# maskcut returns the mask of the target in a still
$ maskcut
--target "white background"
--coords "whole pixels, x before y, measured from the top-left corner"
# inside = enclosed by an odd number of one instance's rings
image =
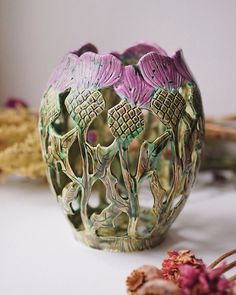
[[[161,262],[166,255],[167,249],[191,249],[198,257],[202,257],[206,263],[210,263],[214,259],[229,250],[235,248],[236,242],[235,213],[236,204],[235,191],[235,186],[223,188],[218,187],[201,189],[192,193],[183,211],[170,230],[166,240],[158,247],[148,251],[128,253],[112,253],[90,249],[82,245],[73,238],[72,231],[48,187],[35,183],[15,180],[0,186],[0,295],[69,295],[73,294],[80,295],[126,295],[125,284],[126,276],[135,268],[145,264],[151,264],[161,267]],[[232,256],[228,261],[234,261]]]
[[[235,59],[236,45],[236,0],[230,0],[135,0],[39,0],[0,0],[0,101],[11,95],[23,97],[32,105],[38,106],[43,91],[47,80],[52,69],[67,51],[78,47],[86,41],[94,42],[102,53],[116,49],[121,51],[138,40],[147,40],[157,42],[170,53],[180,47],[183,48],[187,62],[198,80],[203,96],[206,113],[210,115],[232,113],[236,111],[236,63]]]

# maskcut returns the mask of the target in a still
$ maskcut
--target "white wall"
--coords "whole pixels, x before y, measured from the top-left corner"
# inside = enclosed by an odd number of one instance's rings
[[[157,42],[170,53],[177,48],[182,47],[189,65],[198,81],[202,92],[206,113],[210,115],[236,112],[236,63],[235,59],[236,47],[236,0],[142,0],[88,0],[84,1],[72,0],[0,0],[0,96],[2,100],[9,96],[14,95],[23,97],[32,105],[38,105],[48,77],[53,68],[63,55],[69,49],[78,47],[86,41],[90,41],[96,44],[102,52],[116,49],[121,50],[139,40],[148,40]]]

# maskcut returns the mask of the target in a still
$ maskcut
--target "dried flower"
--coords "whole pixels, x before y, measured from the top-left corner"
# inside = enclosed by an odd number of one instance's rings
[[[223,276],[224,265],[213,270],[206,267],[201,269],[201,270],[196,268],[192,265],[183,265],[179,267],[180,274],[179,281],[183,295],[189,295],[193,294],[200,295],[210,295],[208,294],[217,295],[233,295],[233,287],[232,283]]]
[[[154,279],[161,278],[162,278],[162,274],[160,270],[153,266],[146,265],[139,267],[140,268],[134,270],[128,277],[126,281],[127,286],[129,294],[136,294],[133,292],[135,292],[146,282]]]
[[[141,271],[137,269],[133,271],[132,272],[127,278],[126,283],[129,293],[132,294],[142,285],[144,284],[145,277],[144,272]]]
[[[180,275],[179,271],[179,267],[183,265],[190,265],[194,267],[194,268],[201,269],[205,267],[205,265],[202,260],[195,257],[190,250],[183,250],[179,251],[169,251],[168,254],[167,258],[163,260],[162,267],[162,273],[164,278],[168,280],[172,280],[174,282],[178,284],[179,276]]]
[[[5,103],[4,104],[5,107],[8,108],[26,107],[28,106],[24,101],[23,99],[16,97],[8,97]]]
[[[161,278],[163,277],[162,274],[161,270],[155,267],[155,266],[148,265],[144,265],[140,267],[139,270],[143,272],[145,276],[145,281],[153,280],[154,279]]]
[[[19,107],[21,108],[8,108],[0,111],[0,176],[5,177],[11,174],[16,174],[22,176],[33,178],[41,178],[45,176],[45,168],[42,159],[37,127],[38,123],[38,120],[34,113],[28,108]]]
[[[136,295],[180,295],[181,293],[180,289],[176,286],[173,282],[162,279],[155,279],[147,282],[136,292]]]
[[[221,266],[216,266],[226,258],[236,253],[236,249],[230,250],[232,251],[227,252],[218,258],[208,266],[205,265],[202,260],[195,257],[190,250],[173,251],[169,251],[167,258],[163,261],[162,270],[160,270],[153,266],[146,265],[137,269],[128,277],[127,282],[128,290],[130,295],[160,295],[164,294],[177,295],[236,295],[236,275],[231,276],[229,279],[225,278],[224,273],[236,266],[236,261],[226,264],[224,261]]]

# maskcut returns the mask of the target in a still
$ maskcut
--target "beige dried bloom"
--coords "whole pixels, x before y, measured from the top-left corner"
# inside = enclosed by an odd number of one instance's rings
[[[5,179],[7,175],[14,174],[32,178],[45,177],[45,168],[42,160],[37,127],[38,123],[38,119],[36,114],[28,108],[20,107],[21,108],[9,109],[1,109],[0,112],[0,174],[1,178]]]
[[[158,278],[162,278],[162,276],[161,271],[157,268],[153,266],[147,265],[146,265],[139,267],[140,268],[134,270],[128,277],[126,281],[128,292],[130,294],[136,294],[136,292],[145,282]]]
[[[173,282],[162,279],[155,279],[147,282],[137,291],[135,295],[181,295],[180,289],[176,286]]]
[[[138,270],[134,270],[127,278],[126,282],[129,294],[134,294],[135,290],[136,292],[138,288],[144,284],[145,279],[144,272],[141,271],[137,269]]]

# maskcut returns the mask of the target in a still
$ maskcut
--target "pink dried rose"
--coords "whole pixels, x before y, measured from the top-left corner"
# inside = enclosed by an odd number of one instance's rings
[[[157,268],[153,266],[147,265],[146,265],[139,267],[140,268],[134,270],[127,278],[126,282],[128,293],[134,295],[141,286],[148,281],[153,280],[158,278],[162,278],[162,274],[160,270]]]
[[[186,264],[179,267],[180,276],[179,277],[179,284],[181,288],[183,295],[210,295],[208,294],[215,295],[233,295],[233,283],[229,280],[226,279],[223,275],[224,269],[224,265],[215,269],[211,269],[206,267],[201,269],[198,269],[191,265]]]
[[[162,279],[153,279],[155,280],[151,280],[142,285],[140,289],[134,294],[136,295],[181,295],[181,291],[180,290],[173,282]]]
[[[147,265],[139,268],[133,271],[127,280],[128,294],[131,295],[163,295],[161,294],[179,295],[236,295],[236,275],[231,276],[228,280],[223,274],[236,266],[236,261],[226,264],[224,261],[221,266],[217,266],[228,257],[236,253],[236,248],[222,255],[214,261],[208,266],[204,264],[202,260],[195,257],[190,250],[173,251],[169,251],[168,255],[162,264],[162,269],[160,270],[153,266],[149,266]]]
[[[169,251],[167,257],[163,260],[162,267],[162,273],[164,278],[168,280],[170,280],[177,284],[178,284],[180,274],[179,269],[180,266],[184,265],[188,265],[192,266],[197,269],[201,269],[206,267],[202,260],[195,257],[190,250],[182,250],[180,251]]]
[[[28,106],[23,99],[16,97],[9,97],[6,99],[6,103],[5,101],[4,106],[7,108],[27,107],[28,107]]]

